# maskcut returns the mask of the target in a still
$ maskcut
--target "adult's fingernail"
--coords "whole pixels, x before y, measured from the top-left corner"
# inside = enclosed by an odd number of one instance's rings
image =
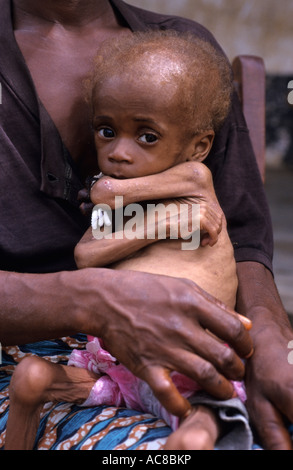
[[[251,320],[250,320],[246,317],[240,314],[238,314],[238,316],[240,320],[243,324],[246,330],[250,330],[252,326],[252,324]]]
[[[249,359],[253,354],[254,352],[254,348],[252,348],[249,354],[245,356],[245,359]]]

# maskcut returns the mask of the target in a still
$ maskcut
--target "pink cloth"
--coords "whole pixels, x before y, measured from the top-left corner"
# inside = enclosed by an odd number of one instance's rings
[[[163,419],[170,425],[173,430],[178,427],[179,421],[177,417],[168,413],[155,396],[148,384],[135,376],[124,366],[118,363],[115,357],[114,357],[102,347],[102,341],[97,338],[89,337],[89,341],[86,346],[86,350],[73,350],[69,358],[68,365],[87,369],[101,375],[93,387],[88,398],[83,404],[83,406],[109,405],[118,406],[126,406],[127,408],[152,414]],[[178,390],[185,398],[189,398],[201,388],[191,379],[174,371],[171,375],[172,379]],[[241,400],[245,401],[246,397],[242,384],[239,382],[233,382],[236,392]]]

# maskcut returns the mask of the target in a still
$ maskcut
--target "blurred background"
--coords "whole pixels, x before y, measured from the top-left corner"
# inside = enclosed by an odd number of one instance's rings
[[[266,180],[265,187],[272,214],[275,244],[274,267],[275,280],[285,307],[293,323],[293,23],[293,0],[132,0],[125,2],[141,8],[165,14],[181,16],[197,21],[209,29],[214,35],[225,51],[231,61],[238,54],[246,54],[259,55],[264,59],[266,70]],[[291,98],[288,99],[288,94],[292,90]]]

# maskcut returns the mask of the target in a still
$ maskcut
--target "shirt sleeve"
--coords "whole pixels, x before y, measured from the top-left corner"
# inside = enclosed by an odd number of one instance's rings
[[[272,271],[273,239],[271,217],[263,183],[260,175],[250,139],[249,134],[239,101],[235,92],[233,99],[231,111],[223,127],[216,137],[213,148],[206,161],[213,174],[215,189],[221,206],[227,218],[228,230],[235,252],[236,262],[247,261],[260,262]]]

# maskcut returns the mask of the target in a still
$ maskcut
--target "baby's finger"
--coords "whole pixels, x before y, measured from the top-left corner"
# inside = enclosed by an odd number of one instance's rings
[[[201,219],[200,226],[201,230],[204,235],[202,238],[202,246],[208,245],[213,246],[217,242],[218,236],[222,229],[222,218],[217,215],[218,214],[207,212],[205,210],[205,214],[201,214]]]

